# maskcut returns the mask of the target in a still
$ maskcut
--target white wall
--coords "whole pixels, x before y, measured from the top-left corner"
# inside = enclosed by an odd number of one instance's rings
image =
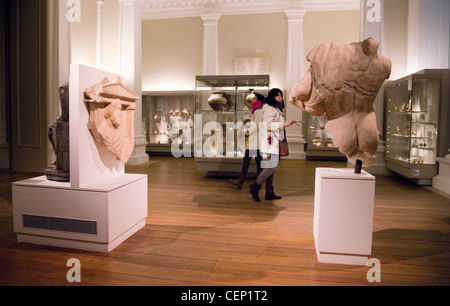
[[[407,75],[423,69],[440,68],[449,68],[450,18],[450,0],[408,0],[408,32],[407,67]]]
[[[77,63],[93,67],[96,65],[96,28],[97,10],[96,1],[80,0],[81,7],[80,12],[81,19],[80,22],[74,22],[70,23],[70,31],[71,49],[72,63]]]
[[[96,68],[97,29],[97,5],[95,0],[80,0],[81,6],[81,22],[74,22],[70,23],[70,30],[72,63],[77,63]],[[119,21],[120,3],[116,0],[109,0],[104,2],[101,9],[102,11],[102,70],[114,73],[119,71],[118,63],[119,55]]]
[[[332,41],[337,41],[346,43],[350,43],[359,41],[360,16],[358,11],[337,11],[325,12],[319,11],[321,12],[306,12],[304,19],[304,64],[305,72],[311,64],[305,59],[309,52],[313,49],[315,45],[321,42]]]
[[[261,14],[221,16],[219,20],[218,32],[219,40],[219,74],[230,75],[234,75],[234,59],[247,57],[254,58],[269,58],[270,62],[270,69],[271,87],[275,87],[285,89],[287,45],[287,18],[284,13],[274,13],[272,14]]]
[[[395,80],[407,75],[407,54],[408,10],[408,0],[389,0],[384,2],[384,36],[383,53],[382,55],[392,60],[392,67],[390,79]]]
[[[202,68],[203,25],[200,17],[193,17],[191,18],[144,20],[142,23],[142,91],[149,91],[174,90],[193,90],[195,83],[195,76],[201,74]]]
[[[200,16],[190,18],[182,18],[147,20],[142,21],[142,73],[143,91],[180,90],[193,90],[195,77],[201,74],[202,66],[203,25]],[[234,74],[234,58],[239,57],[267,57],[270,61],[270,67],[271,87],[278,87],[284,89],[286,80],[287,34],[287,18],[284,13],[263,13],[265,14],[235,15],[222,15],[218,22],[218,38],[219,52],[218,57],[219,74]],[[309,65],[306,61],[306,55],[316,44],[322,41],[335,40],[350,43],[359,40],[359,11],[346,11],[322,12],[307,12],[304,21],[304,58],[306,70]]]

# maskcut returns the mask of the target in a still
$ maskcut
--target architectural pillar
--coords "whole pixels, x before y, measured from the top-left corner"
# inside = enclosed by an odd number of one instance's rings
[[[420,0],[408,0],[408,29],[407,74],[411,74],[424,69],[446,69],[450,67],[450,16],[448,13],[450,9],[450,1],[446,0],[436,0],[432,1]]]
[[[203,60],[202,75],[218,75],[218,21],[220,17],[220,14],[205,14],[201,16],[203,23],[204,32],[203,39]]]
[[[132,165],[136,165],[148,162],[149,158],[146,152],[147,141],[144,133],[142,115],[142,95],[141,72],[142,61],[141,40],[141,0],[119,0],[120,4],[119,33],[119,75],[123,76],[125,80],[124,85],[140,98],[136,101],[135,120],[135,148],[127,164]]]
[[[97,38],[96,45],[96,68],[100,70],[101,70],[102,66],[102,10],[103,0],[97,0],[97,35],[96,40]]]
[[[361,41],[369,37],[373,38],[379,42],[379,46],[378,53],[383,55],[384,47],[384,0],[379,0],[375,1],[371,0],[361,0],[360,21],[360,39]],[[376,155],[376,159],[372,166],[365,168],[366,171],[372,174],[389,174],[390,172],[386,168],[384,159],[386,151],[384,137],[379,142],[379,143]],[[377,127],[379,132],[384,136],[384,84],[380,89],[374,104],[377,121]],[[349,162],[350,168],[355,166]]]
[[[304,61],[303,42],[303,20],[306,10],[290,10],[285,12],[288,24],[288,36],[287,59],[286,97],[284,98],[286,105],[286,121],[301,121],[303,117],[303,111],[297,107],[288,102],[288,98],[293,87],[304,75],[304,69],[303,65]],[[306,159],[306,155],[304,150],[305,140],[302,133],[303,127],[302,123],[299,125],[294,125],[286,129],[287,140],[288,140],[290,153],[288,157],[290,159]]]

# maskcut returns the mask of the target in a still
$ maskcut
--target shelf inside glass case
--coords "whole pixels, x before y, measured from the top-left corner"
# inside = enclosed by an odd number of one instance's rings
[[[174,141],[178,141],[180,135],[186,133],[191,135],[190,139],[193,140],[194,108],[194,93],[179,94],[167,92],[169,93],[148,94],[143,96],[144,120],[145,128],[150,149],[153,149],[159,145],[164,146],[169,146]]]
[[[411,78],[386,86],[387,116],[386,142],[387,148],[385,157],[395,160],[407,163],[435,164],[435,151],[437,143],[438,123],[439,90],[440,80],[436,78],[422,79],[417,79]]]

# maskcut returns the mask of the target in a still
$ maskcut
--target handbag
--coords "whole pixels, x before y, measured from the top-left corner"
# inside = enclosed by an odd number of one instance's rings
[[[282,156],[287,156],[289,155],[289,151],[288,144],[286,139],[282,139],[284,140],[279,140],[279,155]]]

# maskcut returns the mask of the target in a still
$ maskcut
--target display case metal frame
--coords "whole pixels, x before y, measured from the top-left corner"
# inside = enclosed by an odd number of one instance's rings
[[[386,150],[385,162],[388,169],[420,185],[431,185],[433,177],[437,175],[436,157],[445,155],[450,144],[449,117],[449,69],[426,69],[394,81],[387,82],[384,89],[385,109],[385,128]]]

